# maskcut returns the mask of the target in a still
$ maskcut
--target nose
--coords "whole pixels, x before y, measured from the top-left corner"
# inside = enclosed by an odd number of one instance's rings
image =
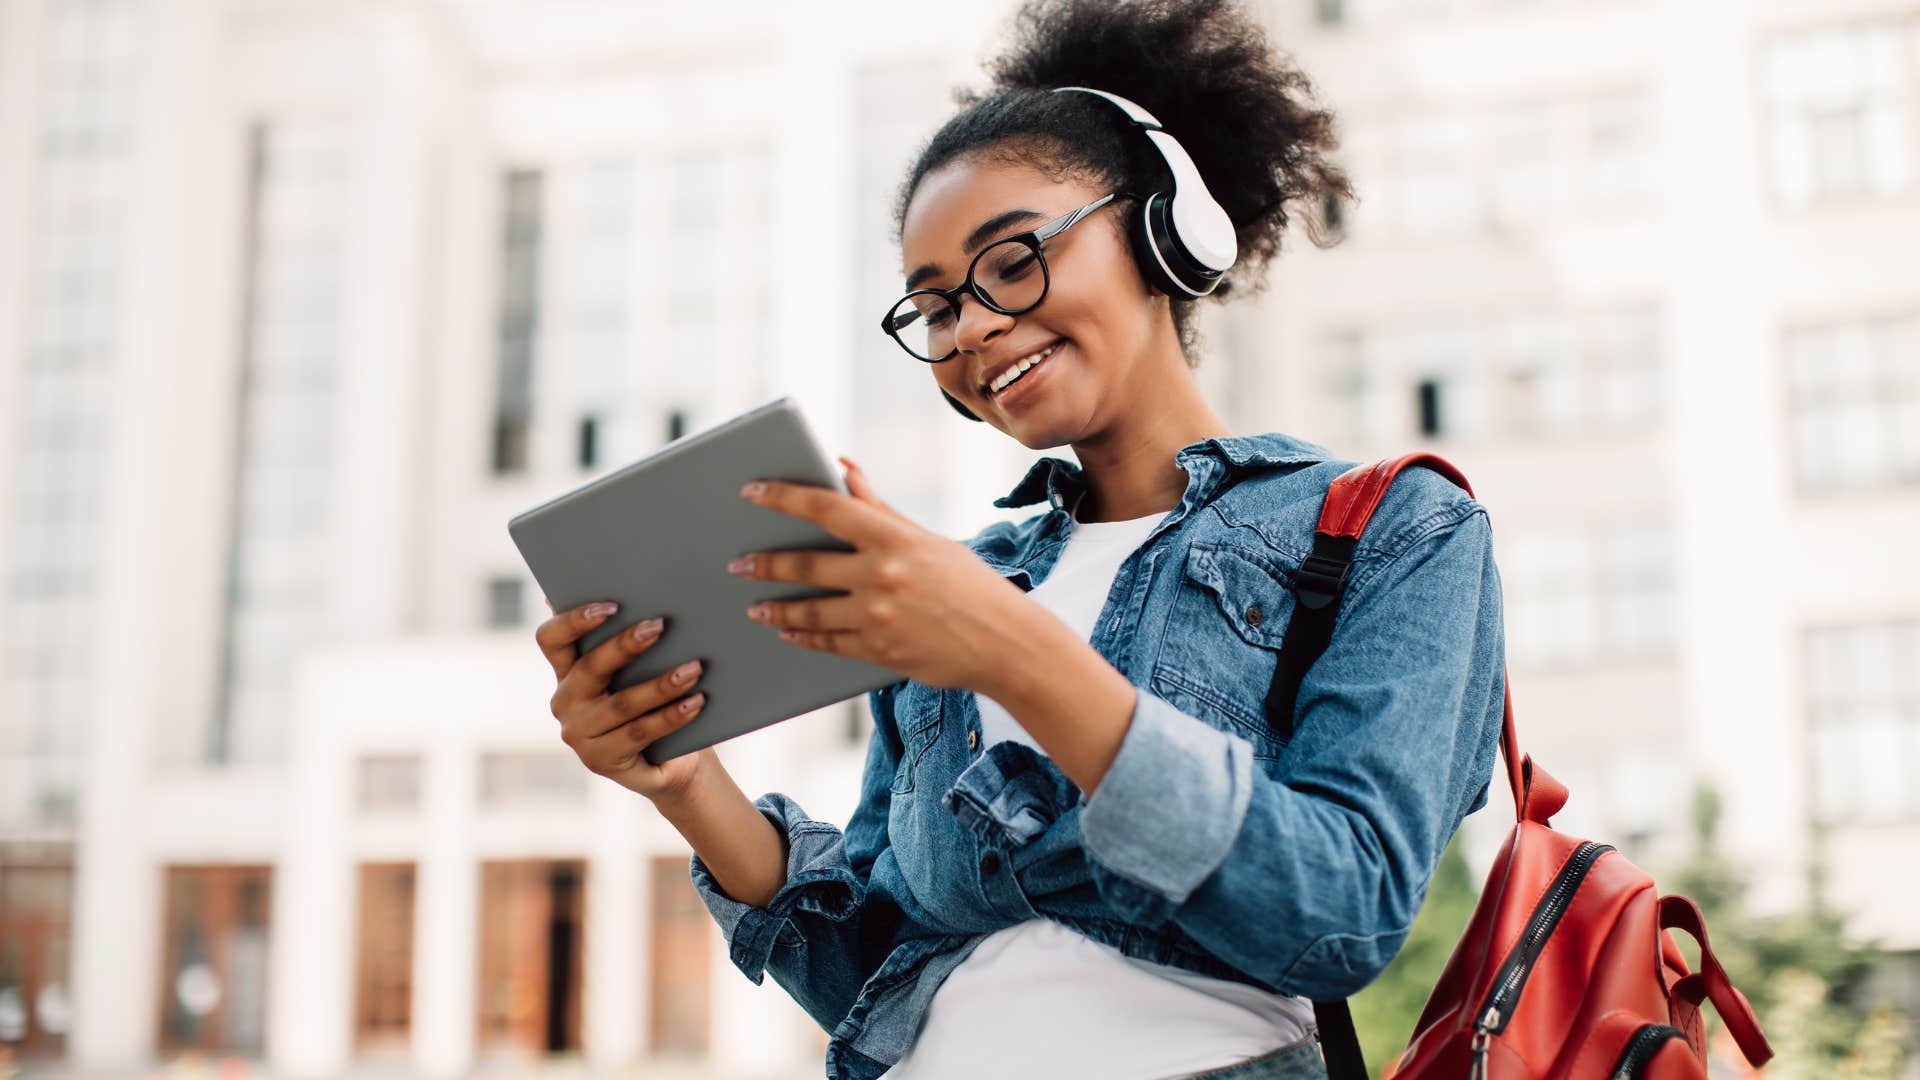
[[[962,352],[978,353],[994,338],[1011,328],[1015,317],[1002,314],[988,307],[971,294],[963,294],[959,300],[959,311],[955,333],[955,344]]]

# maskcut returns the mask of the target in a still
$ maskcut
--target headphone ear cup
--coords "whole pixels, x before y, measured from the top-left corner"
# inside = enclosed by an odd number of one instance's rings
[[[1187,294],[1169,276],[1155,256],[1156,247],[1149,221],[1150,209],[1159,196],[1155,195],[1141,201],[1139,212],[1128,216],[1127,230],[1130,248],[1142,276],[1150,286],[1169,296],[1183,297]]]
[[[1157,252],[1179,282],[1179,291],[1173,295],[1184,298],[1210,294],[1223,276],[1202,265],[1188,253],[1170,219],[1172,200],[1165,192],[1150,196],[1143,209],[1142,223],[1153,241],[1153,251]]]
[[[973,413],[964,405],[954,398],[943,389],[939,391],[950,406],[961,415],[969,420],[977,422],[984,422],[981,418]]]

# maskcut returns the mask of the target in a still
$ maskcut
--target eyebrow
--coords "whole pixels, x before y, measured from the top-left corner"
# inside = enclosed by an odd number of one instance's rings
[[[971,255],[1010,226],[1034,219],[1047,217],[1044,213],[1029,209],[1014,209],[1000,213],[982,223],[971,232],[963,243],[963,253]],[[939,268],[933,264],[924,264],[907,276],[905,288],[910,291],[919,287],[921,283],[939,273]]]

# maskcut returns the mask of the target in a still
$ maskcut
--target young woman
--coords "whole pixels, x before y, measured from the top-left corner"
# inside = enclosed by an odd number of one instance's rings
[[[556,615],[537,634],[560,682],[552,703],[564,738],[589,768],[649,797],[694,847],[691,875],[749,979],[769,972],[829,1033],[830,1077],[1322,1077],[1309,999],[1340,998],[1371,981],[1401,946],[1444,844],[1486,794],[1502,712],[1502,621],[1487,517],[1478,503],[1428,469],[1409,470],[1393,484],[1357,549],[1331,644],[1301,684],[1293,737],[1280,737],[1263,708],[1325,486],[1353,463],[1284,433],[1233,435],[1194,383],[1196,300],[1251,292],[1296,210],[1348,195],[1345,177],[1327,160],[1333,120],[1245,14],[1218,0],[1039,0],[1023,10],[990,92],[973,97],[922,149],[896,207],[906,291],[882,325],[958,409],[1034,449],[1070,446],[1079,464],[1045,457],[996,506],[1048,503],[1046,510],[954,543],[892,511],[850,461],[847,494],[769,481],[742,496],[825,525],[856,551],[756,553],[731,568],[754,579],[810,582],[836,595],[758,605],[748,614],[797,645],[878,661],[905,677],[871,695],[874,722],[858,805],[843,831],[775,792],[750,803],[709,750],[651,767],[638,750],[698,714],[697,669],[608,695],[607,677],[661,637],[654,618],[578,657],[574,641],[612,612],[594,604]],[[1182,198],[1157,222],[1146,199],[1179,181]],[[1145,113],[1177,142],[1150,136]]]

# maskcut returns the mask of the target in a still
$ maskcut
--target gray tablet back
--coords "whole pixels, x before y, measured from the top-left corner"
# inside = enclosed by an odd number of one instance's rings
[[[886,667],[780,641],[774,628],[747,619],[744,609],[757,600],[836,595],[839,591],[795,583],[741,578],[726,572],[728,560],[755,551],[814,548],[853,550],[853,546],[811,522],[752,503],[738,493],[750,479],[780,480],[845,490],[837,468],[829,463],[791,398],[782,397],[702,432],[689,434],[622,468],[511,518],[508,532],[556,612],[601,599],[617,601],[621,609],[578,641],[581,654],[648,616],[665,616],[664,636],[614,675],[609,690],[624,688],[664,673],[690,657],[706,664],[695,689],[707,692],[707,704],[696,720],[649,745],[644,756],[655,764],[903,679]]]

